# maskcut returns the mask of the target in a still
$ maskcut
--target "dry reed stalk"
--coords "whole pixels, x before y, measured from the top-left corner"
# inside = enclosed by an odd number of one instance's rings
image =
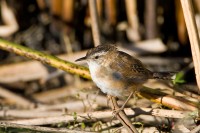
[[[61,12],[63,20],[66,22],[72,22],[73,21],[74,13],[74,2],[76,1],[72,0],[66,0],[61,2],[63,2],[62,8],[62,12]]]
[[[135,0],[125,0],[126,7],[126,11],[128,22],[130,26],[130,34],[133,34],[131,35],[130,35],[130,39],[133,41],[139,41],[141,38],[139,32],[139,22],[137,12],[137,1]]]
[[[146,39],[152,39],[156,37],[157,37],[158,32],[157,29],[158,25],[157,27],[157,15],[156,11],[157,7],[157,0],[146,0],[145,3],[145,21],[146,35]]]
[[[72,130],[64,128],[52,128],[46,127],[36,126],[24,125],[12,123],[6,122],[0,122],[0,127],[7,128],[12,128],[27,129],[35,131],[44,132],[59,133],[57,132],[62,133],[91,133],[93,132],[82,131],[84,130],[79,131],[77,130]]]
[[[181,0],[182,7],[187,29],[188,31],[190,42],[192,54],[195,70],[197,84],[199,88],[200,91],[200,44],[199,35],[197,30],[197,26],[195,20],[194,14],[194,10],[192,5],[192,1],[190,0]]]
[[[143,108],[138,108],[126,108],[124,109],[125,113],[129,116],[134,116],[147,115],[155,117],[172,118],[181,119],[186,117],[193,113],[194,112],[186,111],[181,111],[162,109]],[[39,108],[34,109],[36,110],[0,110],[0,117],[8,117],[24,119],[25,118],[37,118],[48,117],[52,117],[66,115],[66,112],[55,110],[57,111],[46,110],[42,110]],[[112,111],[108,110],[104,111],[97,111],[89,112],[90,116],[95,116],[95,118],[102,119],[103,119],[103,114],[109,114],[108,117],[112,118]],[[77,115],[81,116],[89,113],[87,112],[88,113],[78,113]],[[67,122],[71,122],[70,119],[69,121],[65,121]]]
[[[2,87],[0,87],[0,96],[15,102],[16,104],[21,106],[25,108],[32,108],[36,105],[35,104],[27,99],[16,94]]]
[[[21,111],[19,114],[19,112],[20,110],[7,110],[7,112],[3,111],[0,111],[0,116],[3,116],[5,113],[5,116],[17,117],[19,118],[21,117],[22,119],[12,120],[11,120],[7,122],[17,123],[15,124],[34,125],[39,125],[54,124],[64,122],[66,123],[75,121],[74,120],[74,118],[73,114],[66,115],[63,115],[63,112],[60,112],[60,116],[58,111],[50,111],[45,114],[45,111],[22,110]],[[140,121],[142,118],[142,116],[146,118],[144,121],[152,121],[147,119],[150,117],[147,116],[153,116],[155,119],[155,116],[166,118],[176,118],[181,119],[190,116],[190,114],[195,113],[188,111],[181,111],[171,110],[161,109],[143,108],[125,108],[125,113],[129,116],[136,116],[141,117]],[[101,120],[105,119],[110,119],[114,116],[113,115],[112,111],[108,110],[106,111],[96,111],[84,113],[78,113],[77,116],[76,121],[79,122],[88,122],[95,121],[101,119]],[[30,119],[23,119],[25,116],[25,118],[29,118],[28,117],[30,114]],[[52,117],[52,113],[55,113],[54,117],[53,115]],[[41,116],[40,118],[36,118],[37,117],[38,117]],[[35,118],[34,117],[35,114]]]
[[[62,5],[62,0],[52,0],[51,3],[51,9],[50,9],[52,14],[57,16],[61,16],[60,15],[62,11],[61,7]]]
[[[45,6],[47,6],[44,0],[37,0],[37,3],[40,9],[43,10],[48,7]]]
[[[105,1],[106,11],[106,16],[108,19],[109,24],[112,24],[110,25],[115,26],[117,21],[116,14],[117,13],[116,10],[116,0],[107,0]]]
[[[16,18],[12,9],[8,6],[6,1],[2,1],[0,2],[1,6],[1,17],[2,21],[4,24],[5,25],[1,25],[0,28],[0,36],[3,37],[8,37],[10,36],[17,31],[18,31],[19,27],[18,23],[17,22]]]
[[[97,46],[101,44],[101,39],[99,27],[99,22],[97,13],[97,9],[96,0],[89,0],[89,5],[90,11],[91,21],[92,31],[94,43],[94,46]]]

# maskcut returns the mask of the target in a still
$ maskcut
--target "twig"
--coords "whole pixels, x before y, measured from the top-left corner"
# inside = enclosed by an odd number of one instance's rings
[[[7,51],[23,56],[40,61],[54,67],[61,69],[65,71],[73,74],[77,74],[84,78],[91,79],[88,69],[88,68],[82,66],[66,61],[63,60],[54,56],[46,54],[45,53],[30,49],[26,47],[13,43],[6,41],[2,39],[0,39],[0,48]]]
[[[186,25],[189,36],[191,47],[193,60],[195,68],[196,78],[197,84],[200,91],[200,44],[199,35],[198,33],[196,24],[194,16],[194,10],[192,5],[192,1],[190,0],[181,0],[182,8],[183,8],[183,12],[186,23]]]
[[[33,108],[35,104],[30,101],[29,100],[22,97],[6,89],[2,87],[0,87],[0,96],[15,102],[15,103],[24,107],[25,108]]]
[[[62,133],[67,133],[65,132],[70,133],[93,133],[91,132],[84,131],[72,130],[64,128],[54,128],[44,127],[36,126],[24,125],[12,123],[6,122],[0,122],[0,127],[7,128],[19,128],[26,129],[43,132],[54,132],[59,133],[57,132]]]
[[[43,119],[45,118],[38,118],[41,117],[53,117],[58,116],[58,118],[63,115],[68,118],[66,120],[65,122],[71,122],[69,118],[67,117],[71,117],[72,116],[67,116],[61,111],[53,111],[45,110],[37,109],[35,110],[1,110],[0,113],[0,117],[6,117],[25,118],[37,118],[45,120]],[[129,116],[133,116],[146,115],[150,115],[159,117],[174,118],[184,118],[193,112],[187,111],[181,111],[171,110],[161,109],[143,108],[125,108],[124,110],[127,115]],[[89,113],[89,116],[95,116],[96,119],[102,119],[104,118],[104,114],[108,114],[106,118],[110,118],[113,116],[112,111],[108,110],[106,111],[98,111],[87,113],[78,113],[78,116],[83,116],[83,117],[88,115]],[[79,117],[76,119],[79,121],[80,121]],[[53,124],[52,122],[51,124]]]
[[[99,28],[100,30],[99,25],[99,24],[97,12],[96,0],[89,0],[89,4],[91,19],[92,31],[93,35],[94,45],[97,46],[101,44],[101,40],[100,33]]]
[[[120,110],[116,115],[117,118],[121,123],[128,131],[128,132],[133,133],[138,133],[138,132],[131,122],[127,117],[124,111],[122,110]],[[110,105],[113,111],[114,110],[119,110],[120,109],[118,105],[115,97],[111,96],[109,96],[109,97],[111,101],[110,103],[112,104]]]

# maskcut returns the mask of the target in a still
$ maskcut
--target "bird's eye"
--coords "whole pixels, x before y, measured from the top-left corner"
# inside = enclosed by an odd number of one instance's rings
[[[96,59],[97,59],[100,57],[98,56],[93,57]]]

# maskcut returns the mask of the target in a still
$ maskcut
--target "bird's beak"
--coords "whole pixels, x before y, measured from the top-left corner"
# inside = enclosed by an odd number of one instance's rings
[[[86,60],[87,59],[86,55],[85,57],[80,58],[76,60],[75,61],[75,62],[80,61]]]

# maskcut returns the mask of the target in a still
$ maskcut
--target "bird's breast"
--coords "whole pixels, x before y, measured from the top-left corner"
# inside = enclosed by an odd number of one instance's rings
[[[89,66],[89,68],[92,79],[96,85],[100,88],[102,92],[113,96],[121,97],[123,92],[126,87],[123,81],[115,79],[114,77],[113,79],[113,72],[109,67],[105,67],[95,63],[90,63]]]

